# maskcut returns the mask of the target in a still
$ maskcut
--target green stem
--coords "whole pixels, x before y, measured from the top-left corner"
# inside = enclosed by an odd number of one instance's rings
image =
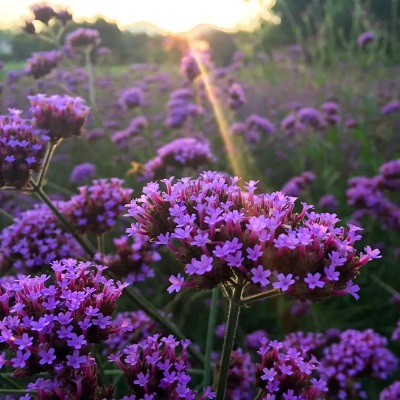
[[[4,209],[0,208],[0,214],[4,216],[10,220],[12,222],[14,221],[14,217],[6,211]]]
[[[377,275],[373,274],[372,275],[372,279],[380,286],[390,294],[394,296],[398,296],[400,294],[395,289],[385,282],[380,279]]]
[[[206,344],[204,369],[203,386],[204,388],[210,385],[211,377],[211,355],[213,347],[213,342],[217,316],[219,293],[219,288],[217,285],[212,291],[212,295],[211,302],[209,318],[208,323]]]
[[[37,180],[37,186],[42,187],[43,183],[43,181],[47,172],[53,155],[58,144],[59,143],[50,143],[48,149],[46,153],[45,159],[40,170],[38,179]]]
[[[15,388],[14,391],[18,392],[19,390],[23,390],[23,388],[17,383],[16,383],[14,378],[12,379],[6,376],[1,376],[2,383],[3,383],[7,382],[10,386]],[[4,390],[8,390],[6,389],[1,389]],[[24,391],[26,390],[25,388]]]
[[[269,291],[260,293],[250,296],[245,297],[240,299],[240,305],[243,306],[249,306],[256,302],[260,301],[260,300],[269,298],[276,297],[282,294],[283,293],[279,290],[271,290]]]
[[[99,234],[101,235],[97,235],[97,246],[98,252],[102,255],[106,254],[105,253],[105,247],[104,234]]]
[[[25,389],[0,389],[0,393],[21,393],[26,394],[27,392],[27,390]],[[32,391],[31,393],[33,393]]]
[[[263,392],[263,391],[261,388],[255,397],[254,400],[260,400],[262,396]]]
[[[95,92],[94,85],[94,80],[93,65],[91,59],[91,52],[92,48],[90,48],[84,51],[85,56],[86,70],[88,75],[89,85],[89,100],[92,106],[96,112],[97,114],[97,109]]]
[[[398,20],[397,16],[398,12],[398,0],[392,0],[391,15],[391,46],[392,46],[391,50],[391,54],[396,54],[398,40],[397,37],[397,28]]]
[[[46,182],[45,186],[56,190],[61,193],[66,194],[64,195],[71,196],[75,194],[75,193],[70,190],[59,185],[53,182],[46,180]]]
[[[240,314],[241,307],[240,302],[243,287],[239,283],[239,285],[234,286],[232,296],[229,300],[229,305],[226,329],[220,364],[220,368],[216,396],[216,400],[224,400],[226,390],[231,354],[235,340],[236,332]]]
[[[62,222],[66,229],[72,234],[75,239],[81,246],[85,251],[90,258],[93,258],[95,251],[93,248],[92,244],[80,236],[76,231],[74,227],[61,212],[57,209],[41,187],[36,184],[32,179],[30,183],[32,185],[33,191],[41,201],[47,205],[58,219]]]

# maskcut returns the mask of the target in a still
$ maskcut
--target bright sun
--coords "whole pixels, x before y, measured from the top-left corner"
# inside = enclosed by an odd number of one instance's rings
[[[143,0],[63,0],[46,2],[51,5],[61,5],[68,8],[73,14],[75,19],[90,18],[97,15],[104,15],[107,19],[116,21],[122,27],[139,21],[147,21],[167,31],[176,33],[185,32],[200,24],[211,24],[223,29],[232,30],[239,27],[250,29],[260,17],[273,18],[269,10],[276,0]],[[2,12],[0,22],[5,23],[20,21],[22,16],[29,16],[29,7],[37,2],[30,0],[19,0],[15,3],[8,0],[0,0],[0,8]]]

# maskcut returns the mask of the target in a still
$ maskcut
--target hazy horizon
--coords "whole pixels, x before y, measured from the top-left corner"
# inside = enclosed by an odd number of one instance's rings
[[[199,25],[207,25],[224,30],[251,29],[257,24],[260,18],[269,19],[275,18],[270,11],[276,0],[203,0],[201,4],[195,0],[148,0],[144,3],[132,1],[128,3],[124,0],[115,0],[111,2],[104,0],[66,0],[62,2],[56,1],[45,2],[56,9],[66,8],[72,13],[75,21],[92,20],[99,16],[111,21],[116,22],[121,29],[137,23],[147,23],[156,27],[165,32],[180,33],[188,31]],[[21,26],[23,21],[32,18],[30,7],[38,2],[27,0],[20,0],[16,2],[9,0],[0,0],[0,8],[2,12],[0,19],[0,27],[12,29]]]

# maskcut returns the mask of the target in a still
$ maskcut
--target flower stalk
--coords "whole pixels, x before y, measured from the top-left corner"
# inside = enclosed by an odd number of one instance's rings
[[[243,289],[243,285],[239,283],[238,284],[228,289],[228,291],[231,291],[232,296],[228,299],[229,305],[226,328],[224,339],[223,348],[221,357],[219,373],[216,396],[216,400],[225,400],[225,395],[228,377],[229,366],[237,329],[241,309],[240,300]]]
[[[211,355],[213,347],[213,339],[215,330],[217,314],[219,295],[219,287],[217,286],[212,290],[212,294],[208,324],[207,333],[204,368],[203,387],[206,387],[210,385],[211,377]]]

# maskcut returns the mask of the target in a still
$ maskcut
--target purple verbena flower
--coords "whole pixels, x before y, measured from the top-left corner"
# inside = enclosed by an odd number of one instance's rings
[[[399,399],[400,393],[400,381],[396,381],[389,386],[387,387],[380,393],[379,400],[395,400]]]
[[[82,181],[88,180],[92,180],[94,177],[96,171],[96,167],[94,164],[86,162],[87,163],[82,163],[75,166],[70,175],[70,182],[73,183],[78,183]]]
[[[84,28],[79,28],[66,35],[65,42],[69,47],[74,48],[90,49],[97,46],[101,43],[100,32],[94,29]]]
[[[57,67],[59,62],[61,58],[61,53],[56,50],[49,50],[51,51],[36,52],[32,53],[31,57],[27,59],[27,65],[25,69],[27,74],[33,76],[34,79],[39,79],[47,75],[51,72]]]
[[[308,357],[305,351],[299,351],[282,343],[274,341],[272,343],[265,338],[261,340],[261,346],[258,352],[261,356],[261,363],[256,365],[256,385],[262,389],[264,397],[269,394],[284,399],[302,399],[315,400],[325,398],[324,392],[327,392],[326,382],[322,380],[318,381],[312,378],[312,374],[317,368],[319,364],[315,357]]]
[[[338,220],[335,214],[319,214],[311,211],[312,207],[302,202],[303,209],[298,213],[293,212],[296,199],[279,192],[268,194],[255,194],[257,182],[249,181],[244,192],[237,184],[239,177],[227,179],[217,172],[203,172],[198,179],[184,178],[173,184],[173,178],[163,180],[166,190],[160,190],[158,183],[151,182],[144,188],[142,196],[128,204],[128,215],[136,219],[129,231],[145,235],[171,249],[177,258],[185,267],[185,274],[172,277],[170,290],[179,291],[181,287],[192,286],[202,289],[210,289],[233,278],[252,284],[254,290],[266,284],[265,289],[288,293],[297,299],[317,301],[330,295],[354,294],[357,287],[352,284],[361,267],[380,255],[366,246],[366,254],[358,254],[353,246],[361,237],[357,231],[361,229],[351,225],[347,229],[336,227]],[[325,268],[333,264],[337,252],[343,260],[335,272],[339,272],[338,280],[328,278]],[[207,234],[207,243],[200,247],[194,237]],[[198,269],[207,260],[207,265]],[[330,278],[334,271],[329,271]],[[310,285],[311,277],[314,283]]]
[[[91,185],[83,186],[79,188],[79,194],[72,196],[68,203],[69,207],[68,216],[74,224],[79,232],[83,233],[92,232],[101,234],[111,229],[115,224],[117,219],[122,213],[125,205],[128,201],[133,190],[121,187],[124,181],[117,178],[94,180]]]
[[[22,213],[16,218],[12,224],[5,228],[0,233],[0,270],[6,271],[13,267],[19,272],[32,271],[38,271],[43,268],[49,268],[51,263],[57,259],[69,257],[78,257],[82,255],[82,250],[71,234],[65,231],[58,220],[47,206],[42,205]],[[66,203],[60,203],[55,204],[62,213],[67,207]]]
[[[38,128],[47,130],[52,141],[56,142],[62,138],[68,138],[74,136],[80,136],[83,132],[83,127],[87,120],[90,108],[84,104],[84,100],[78,97],[63,96],[55,95],[47,97],[47,95],[39,94],[35,96],[28,96],[31,103],[30,110],[34,119],[34,125]]]
[[[9,114],[0,116],[0,188],[4,186],[11,186],[20,189],[26,186],[32,172],[39,172],[46,150],[47,143],[50,138],[41,130],[35,128],[30,121],[20,118],[20,112],[16,110],[10,110]]]
[[[54,381],[37,380],[35,384],[29,384],[28,389],[39,391],[40,398],[51,398],[56,392],[59,397],[81,398],[85,395],[93,399],[97,389],[97,372],[95,360],[90,353],[90,344],[106,341],[111,334],[119,332],[124,327],[111,324],[100,324],[98,318],[109,319],[116,308],[116,301],[126,285],[106,279],[101,273],[106,267],[92,266],[90,262],[80,262],[70,258],[52,263],[54,277],[44,275],[33,277],[21,275],[14,282],[2,283],[0,289],[2,293],[2,308],[7,310],[7,315],[1,318],[0,325],[2,346],[8,348],[8,353],[0,355],[0,368],[6,365],[15,368],[14,377],[28,377],[42,373],[48,373],[54,377]],[[84,317],[89,321],[83,329],[80,323]],[[56,309],[47,305],[50,303],[57,303]],[[98,314],[92,312],[96,307]]]
[[[161,257],[157,250],[157,245],[150,242],[146,236],[134,234],[133,235],[112,239],[115,246],[115,253],[102,256],[100,255],[96,257],[103,264],[107,265],[114,275],[120,279],[131,284],[135,282],[142,282],[150,278],[154,277],[154,272],[151,265],[161,259]]]

